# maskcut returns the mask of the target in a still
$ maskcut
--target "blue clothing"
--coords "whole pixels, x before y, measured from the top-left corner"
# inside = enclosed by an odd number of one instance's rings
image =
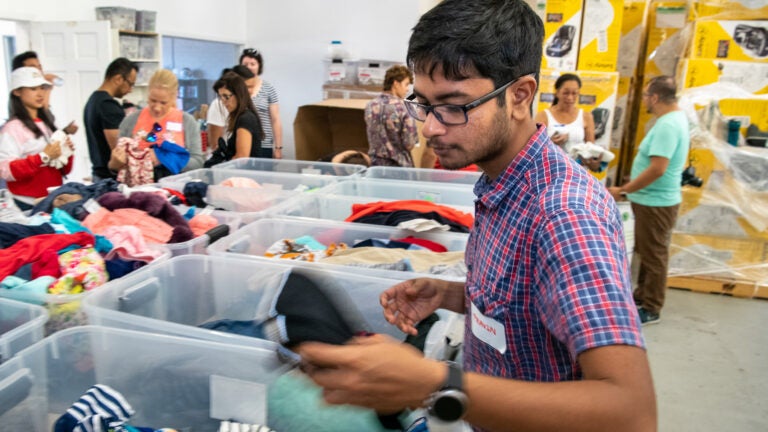
[[[652,156],[663,157],[669,160],[668,168],[662,176],[646,187],[635,192],[626,195],[631,202],[651,207],[667,207],[676,205],[682,202],[681,187],[681,180],[689,149],[690,141],[688,121],[684,111],[672,111],[659,118],[640,144],[632,165],[631,176],[633,180],[650,166]]]
[[[621,215],[607,190],[556,146],[547,136],[545,128],[541,126],[501,175],[493,181],[483,174],[475,186],[475,219],[466,250],[467,277],[464,364],[466,370],[493,376],[530,381],[552,382],[581,379],[582,374],[576,357],[585,350],[608,345],[625,345],[644,346],[639,320],[632,297]],[[496,321],[504,330],[503,347],[495,347],[479,338],[472,329],[482,334],[472,312],[471,303],[479,314]]]
[[[185,148],[169,141],[165,141],[160,145],[153,145],[152,147],[159,162],[169,170],[173,175],[180,173],[189,161],[191,156],[189,151]]]

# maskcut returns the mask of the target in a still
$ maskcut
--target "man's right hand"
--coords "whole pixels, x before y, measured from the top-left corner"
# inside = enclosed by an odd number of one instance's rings
[[[396,325],[402,332],[416,336],[418,332],[415,325],[441,307],[446,293],[448,283],[442,280],[426,278],[419,278],[406,281],[393,286],[382,293],[380,297],[380,303],[384,309],[385,319],[391,324]]]

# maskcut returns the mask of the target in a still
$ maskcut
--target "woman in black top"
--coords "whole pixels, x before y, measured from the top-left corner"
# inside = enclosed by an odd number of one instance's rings
[[[256,111],[243,78],[234,72],[227,72],[216,82],[213,87],[222,103],[229,113],[226,129],[226,138],[225,148],[221,149],[221,139],[217,151],[205,165],[211,166],[224,160],[228,160],[247,157],[258,157],[264,135],[263,130]]]

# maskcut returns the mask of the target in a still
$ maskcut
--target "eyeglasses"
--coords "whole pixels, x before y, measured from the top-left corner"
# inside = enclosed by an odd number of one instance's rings
[[[158,133],[162,131],[162,126],[158,123],[154,123],[152,130],[146,137],[145,140],[150,143],[156,143],[158,139]]]
[[[133,88],[135,86],[136,82],[137,81],[133,81],[129,80],[126,76],[123,76],[124,81],[128,84],[130,88]]]
[[[218,97],[224,101],[229,101],[233,96],[234,98],[234,94],[230,93],[228,94],[219,94]]]
[[[404,100],[406,108],[410,116],[419,121],[426,121],[427,116],[432,113],[438,121],[444,125],[462,125],[468,123],[468,111],[477,107],[498,96],[511,85],[519,80],[520,76],[487,94],[465,105],[446,104],[428,105],[415,102],[416,95],[412,94]]]
[[[248,56],[255,57],[260,55],[260,52],[256,49],[250,48],[248,48],[243,50],[242,54]]]

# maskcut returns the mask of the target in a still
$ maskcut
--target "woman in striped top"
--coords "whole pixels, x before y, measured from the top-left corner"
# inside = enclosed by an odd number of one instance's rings
[[[263,69],[263,59],[261,54],[257,49],[248,48],[243,51],[240,57],[239,63],[249,68],[256,76],[257,81],[252,95],[252,99],[258,113],[263,128],[264,136],[259,157],[281,159],[283,146],[282,143],[282,127],[279,110],[278,99],[278,95],[274,87],[268,82],[264,81],[261,77]]]

